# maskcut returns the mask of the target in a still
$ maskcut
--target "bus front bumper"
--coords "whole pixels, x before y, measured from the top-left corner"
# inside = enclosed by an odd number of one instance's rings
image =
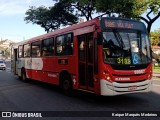
[[[103,79],[100,81],[101,95],[106,96],[111,96],[124,94],[135,93],[143,92],[147,92],[151,91],[152,87],[152,80],[139,81],[132,83],[124,83],[112,82],[112,83],[104,79]]]

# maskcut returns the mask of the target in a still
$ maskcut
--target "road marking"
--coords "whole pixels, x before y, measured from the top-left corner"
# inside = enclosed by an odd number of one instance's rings
[[[153,79],[153,81],[160,81],[159,79]]]
[[[154,84],[151,85],[156,86],[160,86],[160,85]]]

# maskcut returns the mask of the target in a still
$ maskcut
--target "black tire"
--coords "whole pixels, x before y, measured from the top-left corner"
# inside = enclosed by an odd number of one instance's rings
[[[69,76],[70,75],[64,75],[60,78],[62,78],[61,81],[61,86],[63,91],[65,95],[72,96],[73,94],[73,87],[71,79]]]
[[[22,69],[21,73],[21,77],[20,77],[22,81],[26,82],[27,81],[25,69]]]
[[[22,77],[20,76],[17,77],[19,78],[17,79],[22,80]]]

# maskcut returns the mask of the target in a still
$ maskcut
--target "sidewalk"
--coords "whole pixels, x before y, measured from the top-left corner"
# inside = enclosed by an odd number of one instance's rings
[[[154,72],[152,73],[159,74],[160,76],[160,72]]]
[[[153,75],[152,79],[155,80],[160,80],[160,77],[154,77]]]
[[[153,76],[152,79],[155,80],[160,80],[160,73],[158,72],[153,72]]]
[[[160,73],[155,73],[154,71],[152,79],[155,80],[160,80]]]

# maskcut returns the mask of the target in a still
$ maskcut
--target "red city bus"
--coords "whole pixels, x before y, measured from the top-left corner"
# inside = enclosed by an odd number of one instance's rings
[[[43,35],[18,43],[12,46],[12,71],[20,77],[24,81],[28,79],[28,78],[53,84],[61,86],[66,92],[70,92],[74,89],[75,90],[80,90],[90,92],[101,95],[106,96],[118,95],[123,94],[143,92],[148,92],[151,90],[152,76],[152,71],[150,42],[148,36],[145,25],[141,22],[127,19],[117,18],[96,18],[86,22],[81,23]]]

